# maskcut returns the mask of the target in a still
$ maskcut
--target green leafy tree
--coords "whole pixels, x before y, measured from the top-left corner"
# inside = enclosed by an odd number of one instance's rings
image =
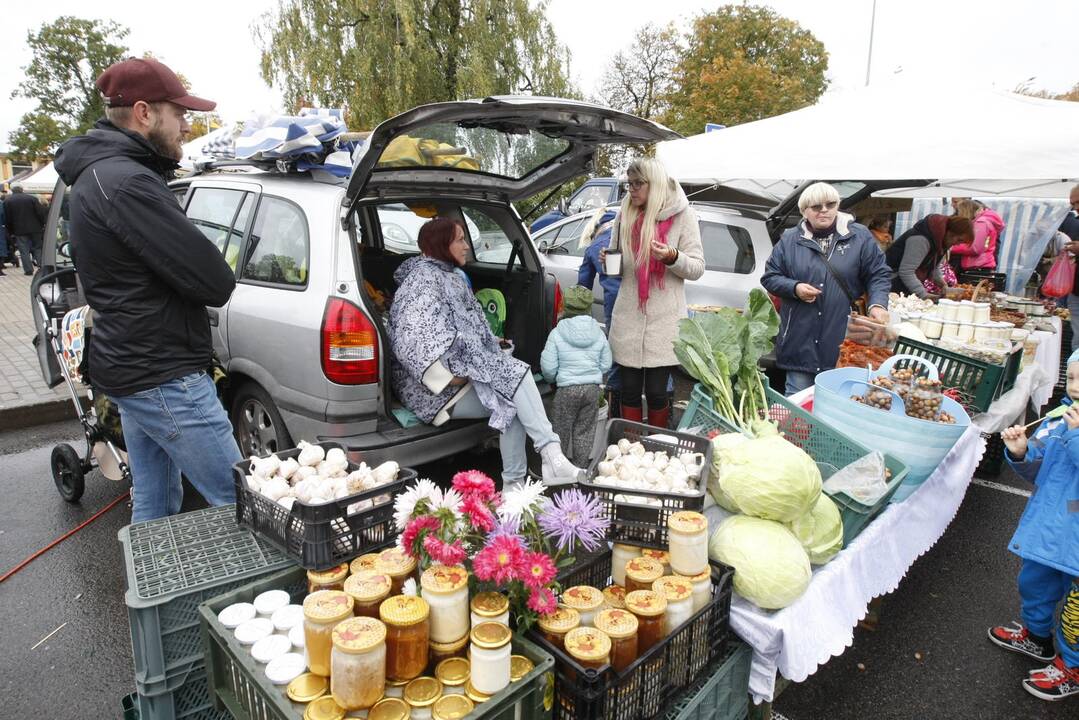
[[[724,6],[715,11],[697,16],[685,38],[685,50],[673,73],[673,88],[667,97],[668,108],[663,117],[666,124],[684,134],[702,133],[706,122],[734,125],[792,111],[813,104],[827,88],[826,74],[828,55],[823,44],[808,30],[768,8],[744,4]]]
[[[104,106],[93,82],[103,70],[126,55],[128,49],[122,42],[130,31],[117,23],[63,16],[27,35],[27,43],[34,55],[29,65],[24,68],[25,78],[11,95],[37,101],[37,107],[22,117],[19,128],[8,136],[14,155],[28,161],[48,156],[66,137],[86,131],[104,112]]]

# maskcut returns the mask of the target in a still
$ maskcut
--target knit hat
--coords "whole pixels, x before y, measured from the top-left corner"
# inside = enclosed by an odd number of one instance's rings
[[[575,285],[566,290],[563,297],[563,310],[562,317],[567,318],[590,314],[594,298],[593,292],[589,288],[579,285]]]
[[[1067,363],[1069,365],[1075,362],[1079,362],[1079,349],[1075,350],[1069,357]]]

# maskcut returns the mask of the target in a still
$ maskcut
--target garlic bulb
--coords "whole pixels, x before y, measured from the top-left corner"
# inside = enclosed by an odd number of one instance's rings
[[[660,471],[664,470],[669,463],[669,456],[664,452],[658,452],[654,454],[653,467]]]
[[[630,445],[628,452],[629,454],[637,456],[639,458],[645,454],[646,450],[643,445],[639,442],[635,442]]]
[[[301,451],[298,457],[298,461],[301,466],[305,466],[312,467],[317,465],[325,459],[325,451],[319,445],[312,445],[301,441],[299,445]]]
[[[357,493],[374,487],[375,485],[370,471],[365,465],[361,465],[361,468],[352,472],[347,475],[346,480],[349,488],[352,493]]]
[[[287,481],[279,477],[273,477],[262,485],[261,493],[271,500],[276,501],[285,496],[290,494],[291,489]]]
[[[385,485],[396,480],[398,476],[400,467],[399,464],[393,461],[388,461],[381,464],[371,471],[375,486]]]
[[[257,476],[253,475],[247,475],[246,480],[248,488],[255,492],[261,492],[262,482]]]
[[[621,451],[617,445],[609,445],[606,450],[606,460],[610,461],[616,459],[622,455]]]
[[[292,490],[293,495],[300,501],[304,503],[310,503],[313,496],[314,497],[318,488],[318,480],[311,478],[305,478],[296,483]]]
[[[617,442],[617,446],[619,450],[623,455],[629,453],[630,448],[631,444],[628,439],[622,438]]]
[[[345,452],[340,448],[332,448],[326,452],[325,461],[335,465],[339,465],[347,468],[348,461]]]
[[[597,468],[599,476],[604,477],[610,477],[616,475],[616,469],[614,463],[607,461],[602,461],[598,463]]]
[[[622,466],[630,469],[635,470],[641,467],[641,462],[640,458],[634,455],[628,455],[622,458]]]
[[[267,479],[273,476],[277,471],[280,466],[280,459],[275,455],[271,455],[265,458],[259,458],[252,456],[250,459],[250,467],[252,474],[262,479]]]
[[[288,458],[280,463],[280,467],[278,469],[278,474],[287,480],[290,480],[300,466],[299,462],[293,458]]]
[[[644,471],[644,479],[649,485],[654,486],[660,485],[664,480],[664,476],[660,471],[653,468],[650,468]]]

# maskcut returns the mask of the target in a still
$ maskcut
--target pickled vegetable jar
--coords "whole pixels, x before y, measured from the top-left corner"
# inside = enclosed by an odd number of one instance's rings
[[[641,548],[634,546],[616,543],[612,547],[612,559],[611,576],[614,583],[623,586],[625,585],[625,568],[628,561],[641,556]]]
[[[386,626],[379,620],[367,617],[352,617],[339,622],[333,630],[332,668],[330,678],[330,691],[338,705],[348,711],[370,708],[382,698],[384,692],[386,655]]]
[[[566,652],[579,664],[586,669],[599,669],[606,665],[610,664],[610,656],[612,645],[610,638],[602,631],[592,627],[579,627],[566,634],[565,643]]]
[[[470,661],[462,657],[455,657],[444,660],[437,665],[435,671],[435,677],[443,684],[443,695],[454,694],[465,695],[465,686],[470,677]]]
[[[315,674],[326,677],[330,676],[331,670],[332,631],[337,623],[353,615],[352,598],[342,591],[330,590],[321,590],[308,595],[303,602],[305,647],[310,671]]]
[[[651,590],[652,584],[663,575],[663,568],[661,563],[654,559],[641,556],[628,561],[625,567],[625,588],[628,593],[639,590]]]
[[[463,566],[448,566],[435,564],[428,568],[421,577],[423,598],[427,601],[430,607],[430,641],[438,643],[449,643],[457,641],[468,634],[471,626],[470,622],[468,588],[468,572]]]
[[[656,581],[653,586],[653,590],[666,598],[667,605],[664,623],[664,635],[670,635],[692,617],[693,612],[692,597],[693,587],[688,578],[677,576],[666,576]]]
[[[626,596],[626,608],[638,618],[638,654],[642,655],[665,638],[664,626],[667,604],[665,597],[650,590],[629,592]]]
[[[349,572],[349,566],[346,562],[342,564],[326,570],[321,571],[311,570],[307,571],[308,591],[309,594],[322,590],[330,590],[343,591],[344,582]]]
[[[497,592],[482,592],[474,596],[471,601],[471,626],[474,627],[482,622],[493,621],[509,626],[509,602],[506,596]]]
[[[477,625],[471,632],[471,647],[470,683],[474,689],[483,694],[492,695],[504,689],[510,683],[511,632],[507,626],[497,622],[487,622]]]
[[[399,548],[395,547],[380,552],[376,567],[377,571],[389,575],[392,582],[390,596],[400,595],[405,581],[414,574],[416,567],[416,560]]]
[[[387,625],[387,665],[386,672],[387,680],[397,682],[408,681],[422,675],[428,664],[429,623],[430,611],[428,603],[420,597],[397,595],[387,599],[380,605],[380,619]]]
[[[378,619],[380,605],[389,595],[392,586],[392,582],[389,576],[383,573],[366,570],[350,575],[345,582],[344,590],[353,600],[353,607],[354,615]]]
[[[592,626],[595,614],[603,608],[604,600],[603,593],[596,588],[584,585],[567,588],[563,593],[562,601],[566,606],[576,610],[580,614],[580,626]]]
[[[691,511],[681,511],[672,514],[668,519],[670,560],[671,571],[676,574],[691,577],[708,569],[708,521],[703,514]]]
[[[412,720],[429,720],[432,716],[432,708],[435,703],[442,695],[443,690],[441,682],[434,677],[422,676],[411,681],[404,689],[403,698],[410,708]]]
[[[538,621],[539,628],[547,641],[560,649],[564,650],[564,637],[570,631],[580,626],[580,615],[575,609],[560,605],[556,611],[548,615],[541,615]]]
[[[610,663],[615,670],[621,672],[630,666],[638,657],[638,629],[639,623],[635,615],[624,609],[609,609],[599,612],[595,617],[595,628],[602,631],[611,639]]]

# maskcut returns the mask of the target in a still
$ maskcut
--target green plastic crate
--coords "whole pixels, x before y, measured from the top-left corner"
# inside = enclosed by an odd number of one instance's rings
[[[283,589],[289,592],[293,602],[300,603],[307,591],[305,569],[296,567],[252,583],[203,603],[199,608],[206,661],[206,675],[218,708],[226,710],[236,720],[301,720],[306,705],[291,701],[286,695],[284,686],[275,686],[266,679],[264,669],[219,621],[216,616],[222,609],[236,602],[251,602],[256,595],[271,589]],[[522,679],[478,706],[467,718],[489,720],[549,720],[553,703],[553,658],[529,640],[516,636],[513,640],[513,652],[530,658],[534,664],[533,670]]]
[[[752,654],[752,648],[743,642],[735,641],[729,644],[729,651],[717,664],[715,670],[683,695],[666,716],[666,720],[744,720],[748,715],[748,686]]]
[[[766,397],[769,404],[768,417],[777,423],[780,431],[786,439],[803,450],[819,465],[829,465],[838,470],[871,453],[870,449],[834,429],[770,388],[765,387]],[[890,499],[907,475],[906,464],[885,453],[885,465],[891,473],[886,493],[872,505],[862,503],[844,493],[828,494],[839,507],[844,527],[844,545],[849,544],[874,517],[887,506]],[[680,431],[704,433],[713,430],[724,432],[737,432],[735,428],[715,411],[711,398],[699,383],[692,390],[690,401],[679,425]]]
[[[995,365],[905,337],[899,337],[894,348],[894,355],[905,354],[925,359],[935,365],[944,388],[955,388],[972,400],[967,404],[972,410],[985,412],[992,402],[1014,387],[1016,379],[1021,369],[1023,349],[1020,345],[1008,357],[1003,365]]]

